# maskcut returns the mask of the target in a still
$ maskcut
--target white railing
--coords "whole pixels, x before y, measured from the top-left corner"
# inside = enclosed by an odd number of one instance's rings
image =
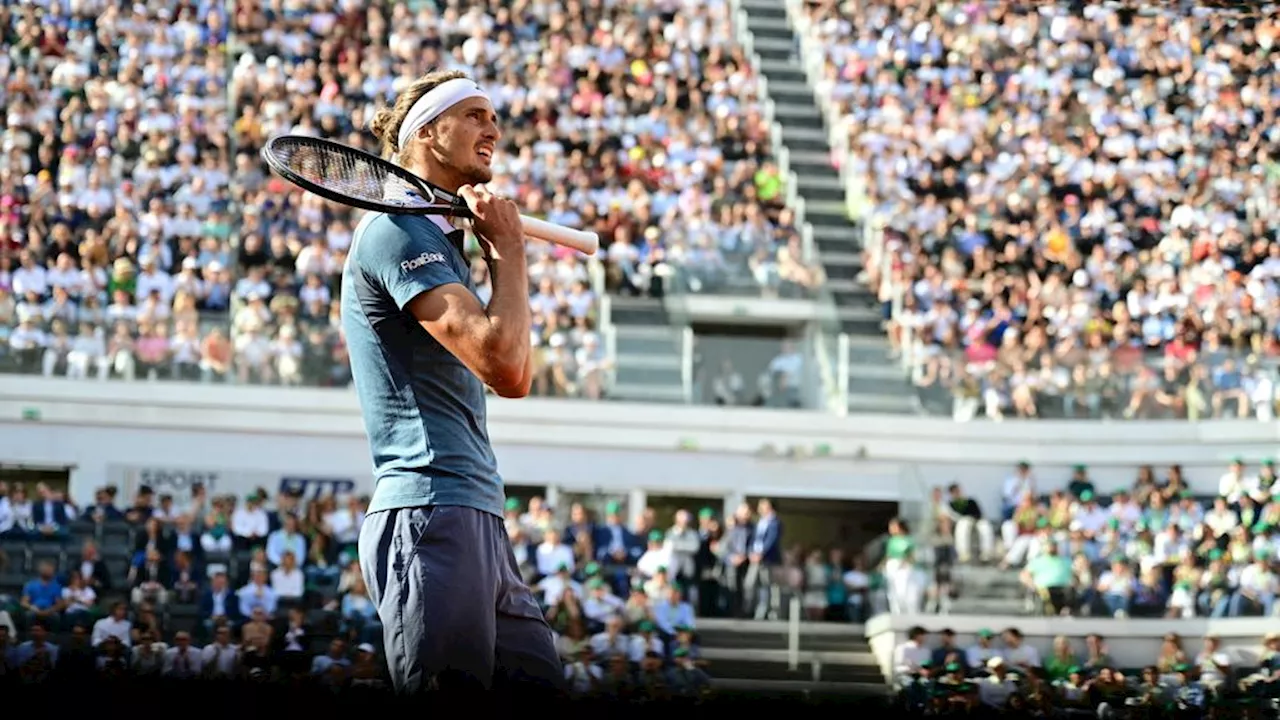
[[[690,404],[694,403],[694,376],[695,372],[694,363],[694,331],[690,325],[685,324],[681,331],[681,372],[682,390],[685,402]]]
[[[838,339],[837,356],[837,383],[839,399],[839,403],[836,409],[837,414],[843,416],[847,415],[849,410],[849,398],[850,390],[849,385],[851,369],[851,362],[850,357],[851,351],[849,334],[841,332]]]
[[[788,632],[788,667],[791,672],[798,671],[800,657],[801,607],[800,598],[792,596],[789,603]]]
[[[606,357],[609,362],[605,375],[605,388],[606,394],[610,394],[616,386],[617,380],[617,329],[612,320],[612,298],[606,293],[600,295],[600,311],[598,323],[598,328],[603,340]]]

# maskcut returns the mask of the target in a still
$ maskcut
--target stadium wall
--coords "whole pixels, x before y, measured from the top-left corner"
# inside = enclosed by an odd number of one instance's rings
[[[957,480],[994,510],[1002,480],[1019,459],[1033,462],[1046,490],[1064,485],[1072,465],[1085,463],[1100,489],[1130,485],[1136,465],[1182,463],[1196,491],[1212,493],[1228,459],[1239,454],[1253,461],[1275,453],[1280,424],[1251,421],[1173,422],[1058,422],[956,423],[943,419],[858,415],[839,417],[823,413],[535,399],[490,401],[489,427],[507,483],[553,486],[565,491],[623,493],[639,488],[651,493],[724,497],[761,495],[875,501],[919,501],[930,486]],[[310,490],[369,488],[372,479],[355,394],[342,390],[81,381],[10,376],[0,378],[0,463],[72,467],[72,496],[81,502],[96,484],[147,475],[178,486],[197,475],[215,476],[227,492],[305,480]]]

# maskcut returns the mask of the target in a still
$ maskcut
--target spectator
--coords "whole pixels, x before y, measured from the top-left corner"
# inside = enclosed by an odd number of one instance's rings
[[[954,522],[957,558],[960,563],[968,563],[975,559],[973,551],[973,538],[977,536],[979,550],[977,559],[984,563],[991,562],[994,557],[995,537],[991,523],[983,518],[981,508],[973,498],[965,496],[958,484],[953,483],[948,488],[948,506],[944,509]]]
[[[117,639],[127,648],[133,645],[131,634],[132,624],[128,619],[128,609],[125,602],[114,602],[109,615],[98,620],[94,624],[90,640],[92,646],[97,647],[109,638],[113,637]]]
[[[80,561],[76,567],[80,575],[86,583],[90,587],[99,595],[113,589],[113,585],[110,571],[105,562],[101,559],[97,545],[92,540],[87,540],[82,544]]]
[[[28,682],[42,683],[57,669],[59,662],[59,647],[49,642],[47,638],[48,631],[45,620],[41,619],[33,623],[28,629],[30,639],[16,647],[13,657],[13,666],[17,669],[19,676]]]
[[[293,602],[302,600],[305,588],[305,580],[303,572],[298,566],[292,551],[285,551],[281,558],[282,564],[271,572],[270,578],[271,586],[279,600]]]
[[[37,577],[25,584],[19,604],[25,615],[24,623],[28,625],[37,624],[41,625],[43,630],[57,629],[60,623],[59,618],[64,607],[63,587],[56,577],[54,563],[43,561],[37,565]]]
[[[244,550],[257,546],[266,541],[269,527],[268,516],[262,505],[264,498],[254,493],[247,496],[243,504],[238,507],[232,512],[229,525],[232,536],[232,542],[235,549]]]
[[[237,676],[240,652],[240,647],[231,642],[231,632],[229,626],[223,625],[217,628],[214,635],[214,641],[202,650],[200,664],[205,677],[228,679]]]
[[[152,547],[144,551],[142,561],[130,568],[128,582],[131,588],[131,601],[135,604],[149,602],[163,605],[168,602],[171,582],[171,572],[158,547]]]
[[[260,608],[267,613],[268,617],[273,616],[277,609],[278,597],[276,593],[268,583],[267,571],[263,567],[251,571],[251,581],[236,593],[239,604],[239,612],[242,617],[252,617],[255,609]]]
[[[377,642],[383,628],[377,617],[377,608],[369,597],[362,577],[357,577],[353,586],[343,597],[340,610],[344,632],[355,638],[359,638],[358,642]]]
[[[744,581],[746,599],[755,605],[755,616],[760,619],[777,615],[777,601],[774,597],[777,578],[773,577],[781,563],[782,525],[775,512],[772,502],[767,499],[760,499],[757,504],[757,519],[751,537],[751,544],[747,559],[749,564]]]
[[[191,646],[191,639],[189,634],[185,632],[177,632],[174,637],[174,646],[166,650],[162,666],[162,674],[166,677],[178,679],[187,679],[199,677],[203,670],[203,654]]]
[[[62,591],[63,618],[67,625],[73,628],[92,624],[96,613],[97,594],[91,586],[87,584],[78,570],[72,570],[69,574],[67,584]]]
[[[266,549],[268,561],[275,567],[282,564],[282,555],[286,552],[291,552],[295,559],[307,557],[305,537],[301,535],[298,519],[293,514],[286,514],[281,521],[281,527],[270,533],[267,538]]]

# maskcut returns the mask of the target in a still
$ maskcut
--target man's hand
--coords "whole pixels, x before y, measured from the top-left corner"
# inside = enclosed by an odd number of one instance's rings
[[[513,201],[494,195],[485,184],[459,187],[458,195],[465,200],[474,217],[472,227],[478,237],[489,246],[487,256],[499,259],[524,253],[523,229],[517,207]]]

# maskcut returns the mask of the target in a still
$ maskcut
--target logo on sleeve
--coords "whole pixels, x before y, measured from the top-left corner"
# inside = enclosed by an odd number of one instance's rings
[[[411,272],[429,264],[446,262],[446,258],[442,253],[434,252],[424,252],[416,257],[402,262],[401,267],[404,272]]]

